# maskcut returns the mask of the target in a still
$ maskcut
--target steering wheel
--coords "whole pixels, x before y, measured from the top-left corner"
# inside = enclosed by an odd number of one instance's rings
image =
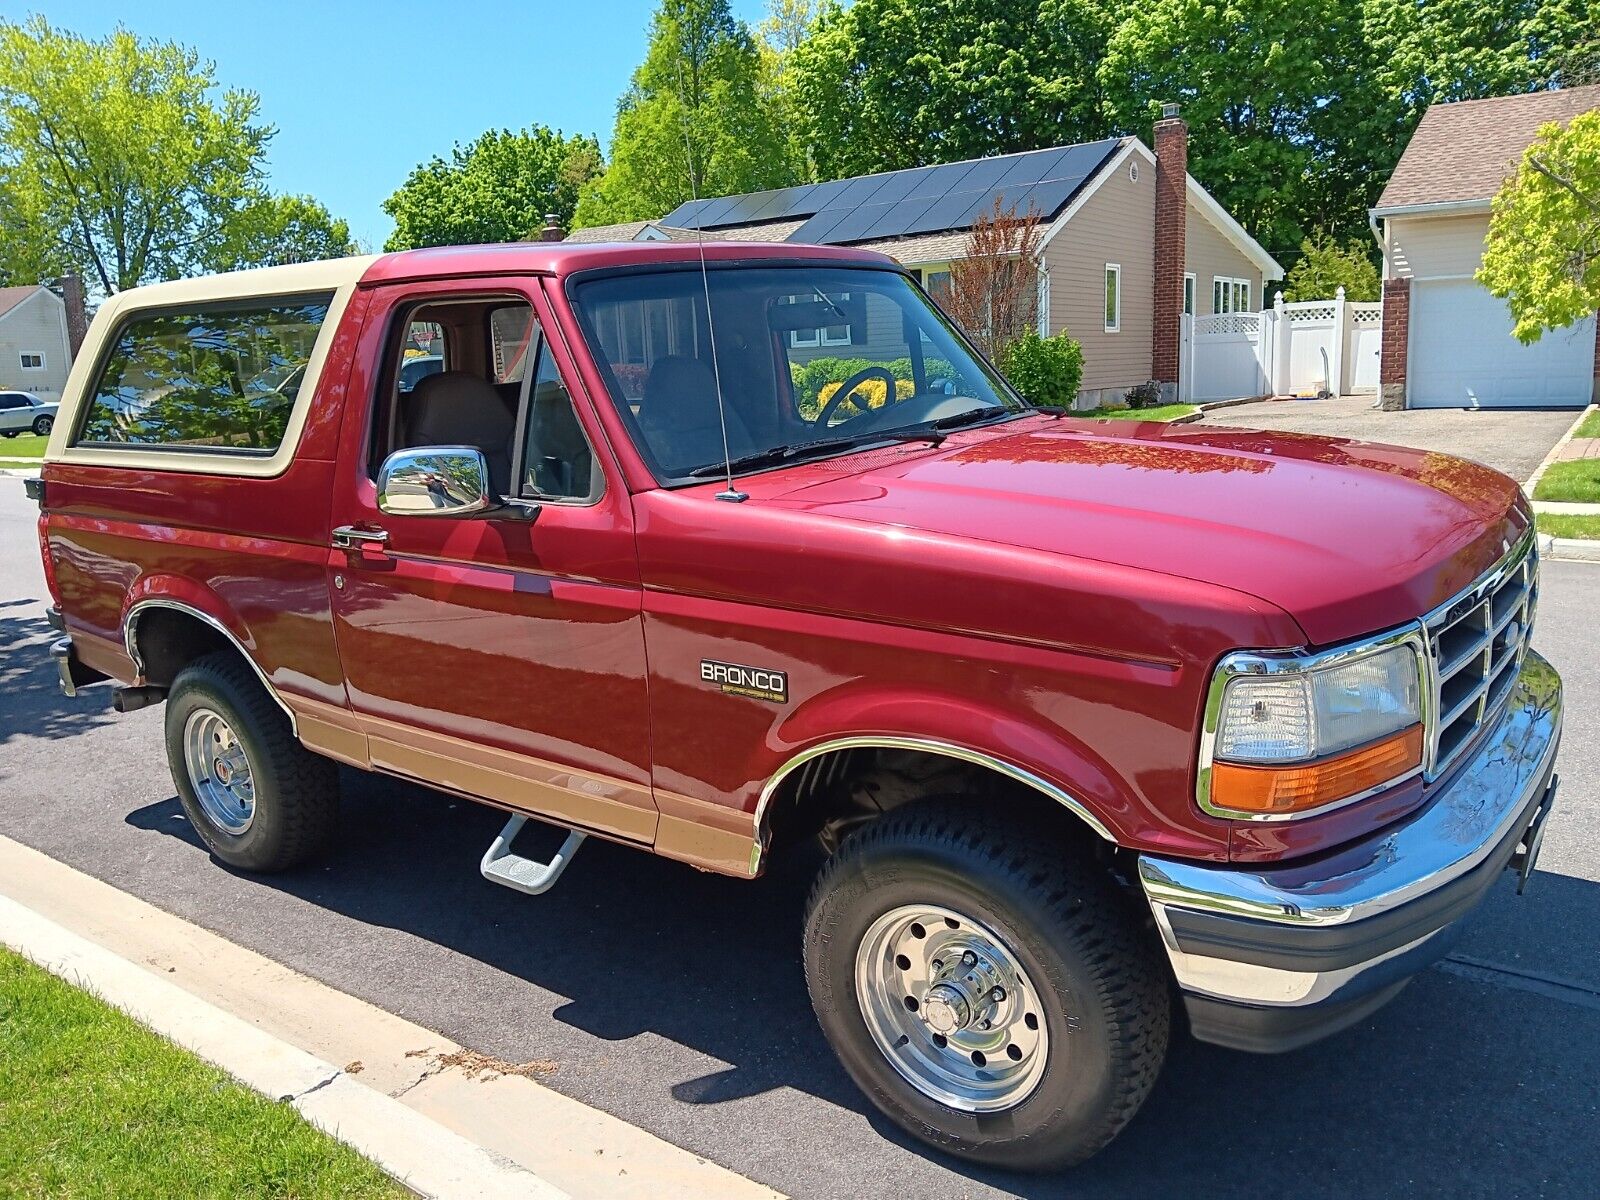
[[[874,365],[860,370],[844,382],[827,402],[816,422],[819,427],[827,427],[831,416],[854,392],[861,384],[874,377],[879,377],[884,381],[886,389],[886,404],[893,403],[897,398],[896,393],[897,379],[886,367]]]

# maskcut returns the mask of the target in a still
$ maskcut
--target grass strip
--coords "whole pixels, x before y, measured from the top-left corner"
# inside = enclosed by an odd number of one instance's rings
[[[1534,499],[1543,501],[1600,503],[1600,461],[1592,458],[1552,463],[1540,479],[1535,490]]]

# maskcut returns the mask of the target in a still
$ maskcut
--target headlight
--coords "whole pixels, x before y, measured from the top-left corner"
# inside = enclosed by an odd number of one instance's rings
[[[1415,773],[1422,765],[1421,659],[1414,643],[1404,641],[1369,651],[1347,651],[1301,660],[1239,655],[1224,661],[1214,686],[1209,749],[1201,764],[1201,805],[1214,814],[1258,819],[1289,818],[1354,798]]]

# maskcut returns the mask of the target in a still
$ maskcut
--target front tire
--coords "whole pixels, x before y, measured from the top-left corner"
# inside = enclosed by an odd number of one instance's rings
[[[335,764],[306,750],[295,737],[289,723],[253,672],[234,653],[221,652],[199,659],[179,672],[168,694],[165,716],[165,738],[171,771],[184,812],[211,852],[228,865],[247,871],[265,873],[291,869],[325,852],[337,828],[338,778]]]
[[[818,1019],[846,1070],[871,1101],[905,1131],[956,1157],[1009,1169],[1040,1170],[1074,1165],[1102,1149],[1131,1119],[1151,1090],[1165,1055],[1170,1021],[1168,989],[1153,943],[1103,869],[1069,843],[1023,823],[997,819],[964,801],[918,802],[897,810],[851,838],[820,872],[807,907],[805,952],[807,980]]]

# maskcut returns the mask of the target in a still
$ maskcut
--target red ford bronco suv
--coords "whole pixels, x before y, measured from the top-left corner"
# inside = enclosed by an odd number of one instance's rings
[[[64,688],[112,678],[121,711],[164,701],[166,747],[182,807],[217,858],[242,870],[284,870],[322,850],[335,828],[339,763],[417,781],[511,814],[481,865],[487,879],[538,894],[595,835],[739,877],[761,876],[774,853],[817,838],[830,855],[809,900],[801,951],[818,1019],[851,1077],[893,1121],[952,1154],[1017,1168],[1069,1165],[1102,1148],[1138,1110],[1162,1064],[1174,1008],[1196,1038],[1256,1052],[1292,1048],[1363,1018],[1433,960],[1508,865],[1527,879],[1554,794],[1561,683],[1528,644],[1539,588],[1530,508],[1512,480],[1464,460],[1371,444],[1214,428],[1078,419],[1028,406],[888,258],[830,248],[683,243],[442,248],[162,284],[114,295],[94,318],[34,490]],[[550,862],[517,854],[513,841],[528,817],[571,831]]]

